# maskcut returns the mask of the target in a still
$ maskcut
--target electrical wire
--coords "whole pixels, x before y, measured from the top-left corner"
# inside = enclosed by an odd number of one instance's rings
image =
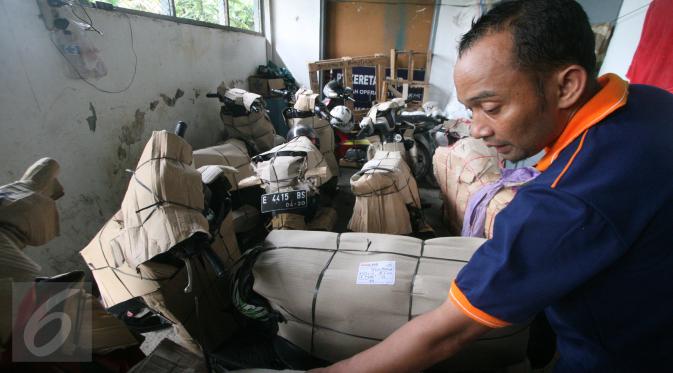
[[[51,33],[50,40],[55,47],[64,58],[70,65],[81,80],[88,85],[92,87],[98,91],[105,93],[115,94],[125,92],[130,88],[134,81],[137,73],[138,57],[134,47],[134,38],[132,26],[130,18],[128,15],[124,14],[127,19],[129,28],[131,47],[132,52],[134,56],[135,60],[134,62],[133,73],[129,82],[125,87],[119,90],[112,91],[101,88],[91,82],[83,76],[81,74],[73,63],[67,58],[62,50],[57,45],[53,38],[54,33]]]
[[[609,23],[613,23],[616,25],[620,19],[624,18],[633,14],[643,9],[644,8],[649,7],[650,4],[651,6],[652,1],[651,1],[646,4],[635,9],[623,15],[617,17],[609,22]]]
[[[83,18],[75,12],[75,8],[71,2],[70,5],[70,10],[73,15],[81,21],[89,26],[91,30],[95,31],[96,32],[100,35],[104,34],[103,33],[93,25],[93,23],[92,19],[84,6],[80,3],[78,3],[79,7],[83,10],[88,20],[88,21]]]

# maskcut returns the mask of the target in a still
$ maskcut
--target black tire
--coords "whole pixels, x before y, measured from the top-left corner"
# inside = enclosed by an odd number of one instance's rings
[[[426,183],[430,188],[437,189],[439,188],[439,183],[438,183],[434,174],[434,172],[430,172],[426,175],[425,180]]]
[[[432,158],[427,148],[423,144],[419,142],[415,142],[414,147],[416,147],[416,155],[415,159],[411,159],[412,165],[412,171],[418,183],[425,179],[427,175],[433,173],[431,172],[432,166]]]

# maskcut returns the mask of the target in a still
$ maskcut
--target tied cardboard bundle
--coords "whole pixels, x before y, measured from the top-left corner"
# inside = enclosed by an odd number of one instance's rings
[[[329,168],[332,175],[335,176],[339,174],[338,163],[334,153],[335,143],[334,132],[328,121],[314,116],[310,117],[302,118],[292,118],[288,119],[288,126],[291,128],[297,125],[304,125],[314,129],[316,132],[320,142],[320,150]]]
[[[501,175],[497,153],[494,149],[489,148],[482,140],[473,138],[462,138],[450,147],[438,147],[433,157],[433,166],[435,177],[439,184],[444,205],[444,215],[451,234],[460,235],[463,224],[464,216],[470,196],[484,186],[500,179]]]
[[[203,166],[210,165],[221,165],[234,167],[239,173],[227,173],[226,176],[230,182],[232,191],[238,190],[239,181],[254,175],[254,171],[252,167],[248,151],[244,142],[238,139],[230,139],[219,145],[197,150],[193,152],[193,166],[198,169]]]
[[[352,216],[348,226],[350,230],[357,232],[363,232],[397,234],[409,234],[414,232],[408,207],[420,209],[421,205],[417,185],[408,166],[401,157],[400,152],[392,152],[378,151],[374,158],[366,163],[361,170],[351,177],[351,188],[356,198]]]
[[[288,322],[279,323],[279,335],[315,356],[331,362],[347,358],[372,346],[389,335],[409,320],[437,307],[446,301],[451,282],[459,271],[484,241],[478,238],[456,237],[437,238],[425,241],[409,237],[366,233],[297,232],[291,235],[273,230],[266,238],[263,251],[257,258],[252,270],[254,278],[253,290],[267,299],[273,309],[279,312]],[[520,362],[526,358],[528,326],[516,325],[490,331],[443,364],[447,369],[460,370],[494,369]]]
[[[113,241],[114,250],[123,253],[123,259],[133,268],[157,255],[167,251],[178,243],[198,232],[208,233],[208,223],[202,212],[204,208],[204,198],[201,174],[191,166],[192,160],[192,148],[182,137],[163,131],[155,131],[146,146],[136,167],[121,205],[122,231]]]
[[[255,112],[251,112],[242,116],[232,116],[225,112],[223,107],[221,111],[220,116],[228,136],[231,138],[239,139],[253,144],[257,152],[263,152],[272,148],[275,143],[275,130],[268,116],[265,111]]]
[[[175,285],[180,292],[186,284],[184,269],[174,268],[159,273],[151,268],[157,268],[147,262],[134,268],[123,256],[124,254],[113,245],[113,241],[123,230],[120,211],[115,216],[108,221],[85,248],[80,253],[93,275],[99,287],[104,305],[108,308],[133,298],[143,296],[163,288],[169,288]],[[211,246],[226,267],[230,267],[240,257],[240,253],[233,228],[232,214],[229,214],[223,222]],[[214,274],[209,281],[214,283]],[[191,307],[191,302],[182,306]],[[171,224],[167,220],[165,224]]]
[[[123,230],[119,211],[113,218],[108,221],[92,240],[80,253],[91,271],[100,290],[104,306],[108,308],[135,297],[143,297],[152,301],[150,307],[187,330],[190,335],[197,337],[201,336],[194,309],[194,297],[198,295],[200,304],[200,319],[210,327],[205,329],[204,337],[208,345],[212,346],[225,340],[236,328],[227,309],[230,303],[230,298],[226,293],[224,284],[219,280],[208,266],[203,266],[199,260],[193,260],[194,272],[193,292],[186,295],[183,290],[187,283],[186,269],[171,264],[155,263],[151,260],[141,264],[136,268],[130,266],[128,261],[124,260],[122,253],[114,249],[112,241]],[[230,213],[222,223],[220,230],[211,246],[216,255],[221,259],[226,268],[230,268],[240,255],[234,231],[232,218]]]
[[[59,217],[55,201],[63,195],[63,189],[57,178],[60,167],[56,161],[50,158],[42,158],[29,167],[22,177],[16,182],[0,187],[0,226],[11,231],[26,245],[37,246],[42,245],[59,235]]]
[[[321,153],[308,138],[301,136],[274,148],[253,158],[253,169],[263,184],[267,193],[271,193],[301,189],[313,190],[331,179],[332,175]]]

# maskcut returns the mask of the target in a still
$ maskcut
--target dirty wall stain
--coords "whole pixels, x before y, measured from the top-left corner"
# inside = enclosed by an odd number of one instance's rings
[[[150,102],[150,110],[153,111],[154,111],[159,103],[159,101],[157,100]]]
[[[96,128],[97,118],[96,111],[91,101],[89,104],[89,109],[91,112],[91,116],[87,117],[86,120],[87,120],[90,131],[95,132]]]
[[[145,113],[137,109],[135,113],[135,118],[133,122],[129,125],[124,125],[122,128],[122,133],[120,139],[122,143],[127,145],[131,145],[141,140],[141,138],[145,125]]]
[[[164,102],[164,103],[170,107],[173,107],[176,103],[178,99],[184,95],[184,91],[178,88],[173,98],[169,97],[166,95],[162,93],[160,96]]]

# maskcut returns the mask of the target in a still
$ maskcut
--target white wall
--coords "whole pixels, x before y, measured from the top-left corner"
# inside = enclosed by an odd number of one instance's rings
[[[644,22],[650,0],[624,0],[619,15],[603,64],[600,71],[600,75],[610,72],[617,74],[625,78],[639,42]]]
[[[133,43],[137,58],[137,71],[134,82],[125,93],[108,94],[97,91],[80,80],[65,77],[66,63],[50,40],[35,1],[17,0],[1,0],[0,5],[0,74],[0,127],[2,131],[0,138],[0,185],[16,180],[32,162],[47,155],[56,159],[61,163],[61,179],[66,195],[57,202],[61,218],[61,236],[42,247],[29,249],[27,253],[42,265],[47,275],[84,267],[78,254],[107,219],[118,209],[129,179],[124,170],[133,168],[152,130],[172,129],[177,120],[185,120],[190,126],[186,138],[196,148],[212,145],[220,134],[219,104],[204,95],[223,81],[245,88],[247,76],[253,73],[257,65],[265,63],[265,39],[260,36],[182,24],[140,16],[88,9],[96,27],[103,31],[103,37],[88,31],[87,36],[95,43],[108,70],[108,75],[92,83],[109,90],[122,89],[129,81],[134,68],[134,58],[131,47],[129,21],[133,31]],[[96,131],[91,131],[86,118],[93,117],[90,105],[96,113]],[[185,94],[173,102],[178,90]]]
[[[453,69],[457,59],[457,49],[460,37],[470,29],[472,20],[480,14],[479,6],[465,7],[439,6],[439,11],[434,39],[432,61],[430,79],[430,90],[426,101],[437,101],[442,108],[450,102],[457,102],[453,78]]]
[[[310,87],[307,63],[317,61],[320,57],[320,0],[270,0],[271,32],[271,47],[273,51],[273,62],[288,69],[293,75],[300,86]]]

